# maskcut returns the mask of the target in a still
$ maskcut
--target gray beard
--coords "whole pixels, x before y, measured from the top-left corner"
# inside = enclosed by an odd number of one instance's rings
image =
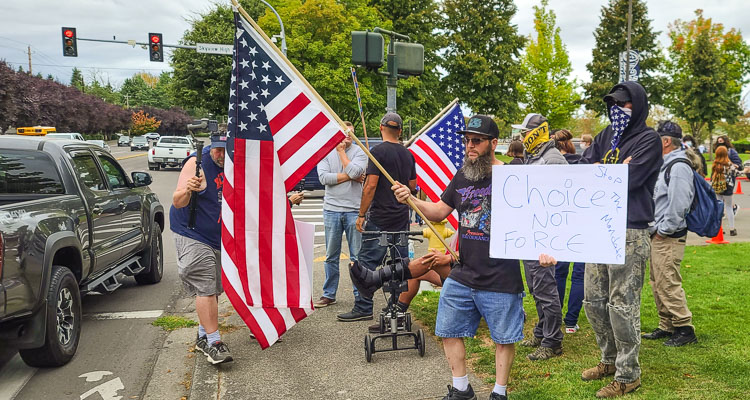
[[[490,176],[492,171],[492,166],[494,161],[494,157],[491,150],[488,153],[481,155],[474,160],[472,160],[467,156],[465,156],[462,169],[465,177],[470,181],[475,182],[480,181]]]

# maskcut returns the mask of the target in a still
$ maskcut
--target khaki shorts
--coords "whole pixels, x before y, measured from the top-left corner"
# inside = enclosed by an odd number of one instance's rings
[[[202,242],[174,233],[174,238],[176,247],[178,271],[179,276],[187,293],[191,296],[209,297],[223,293],[221,278],[221,252]]]

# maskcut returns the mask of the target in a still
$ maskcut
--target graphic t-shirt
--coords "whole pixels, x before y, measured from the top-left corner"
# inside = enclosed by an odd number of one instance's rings
[[[489,258],[491,206],[491,176],[479,181],[470,181],[463,175],[463,170],[459,170],[447,187],[441,198],[444,203],[457,210],[459,217],[459,262],[452,270],[449,277],[471,288],[496,292],[511,293],[519,293],[523,291],[523,284],[521,276],[519,260],[497,259]],[[496,214],[495,218],[502,217]]]
[[[393,193],[391,184],[380,172],[373,162],[369,161],[366,174],[379,176],[377,187],[369,211],[368,220],[382,230],[391,231],[408,229],[409,223],[409,206],[398,202]],[[416,173],[415,160],[411,152],[402,145],[390,142],[384,142],[371,149],[372,155],[391,176],[395,180],[407,186],[409,181],[416,179]]]

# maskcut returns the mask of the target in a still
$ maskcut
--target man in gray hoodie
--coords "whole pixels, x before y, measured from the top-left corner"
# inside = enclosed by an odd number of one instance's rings
[[[660,135],[664,160],[664,164],[660,171],[654,192],[655,212],[655,224],[650,228],[651,236],[651,259],[650,282],[659,317],[659,326],[652,333],[642,335],[644,339],[660,339],[672,336],[663,345],[674,347],[697,342],[692,322],[692,315],[688,307],[680,273],[680,266],[685,250],[687,230],[686,216],[691,207],[695,192],[693,174],[694,167],[687,156],[682,144],[682,131],[679,125],[670,121],[662,121],[656,131]]]
[[[324,264],[326,276],[323,288],[323,295],[313,305],[318,308],[325,307],[336,303],[336,294],[340,275],[339,268],[342,238],[345,232],[349,248],[349,255],[352,262],[356,260],[361,246],[361,235],[356,228],[356,223],[362,195],[362,184],[368,160],[366,155],[360,147],[352,145],[352,138],[348,136],[331,153],[318,164],[317,169],[321,184],[325,185],[325,192],[323,210],[326,250],[326,259]],[[349,122],[345,122],[349,130],[353,133],[353,125]],[[354,289],[355,297],[358,292]]]

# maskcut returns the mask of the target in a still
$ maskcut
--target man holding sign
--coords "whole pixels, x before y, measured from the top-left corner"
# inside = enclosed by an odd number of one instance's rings
[[[654,189],[660,168],[663,162],[659,135],[646,124],[649,106],[646,93],[643,87],[635,82],[624,82],[617,85],[604,98],[611,124],[596,136],[590,152],[585,153],[589,163],[614,164],[628,164],[627,230],[625,248],[625,259],[623,264],[587,264],[584,283],[584,307],[602,354],[600,364],[582,372],[582,380],[600,379],[613,374],[615,379],[596,393],[597,397],[614,397],[623,395],[639,388],[641,371],[638,359],[641,341],[640,332],[640,304],[646,261],[650,255],[649,224],[654,221]]]
[[[474,336],[482,316],[487,322],[492,339],[496,344],[496,383],[490,398],[495,400],[506,399],[506,387],[515,352],[514,343],[523,339],[523,284],[518,260],[489,258],[492,181],[492,166],[502,164],[494,156],[499,130],[492,118],[484,115],[475,115],[468,122],[466,130],[457,133],[465,135],[463,140],[466,146],[464,165],[455,175],[437,203],[423,201],[411,196],[408,187],[397,182],[392,188],[398,201],[405,204],[410,198],[429,220],[441,221],[457,209],[459,216],[458,235],[460,254],[443,286],[438,309],[435,334],[443,338],[444,349],[453,374],[453,383],[445,400],[477,399],[466,377],[465,349],[463,338]],[[555,261],[546,256],[540,256],[540,261],[545,265],[554,265]]]

